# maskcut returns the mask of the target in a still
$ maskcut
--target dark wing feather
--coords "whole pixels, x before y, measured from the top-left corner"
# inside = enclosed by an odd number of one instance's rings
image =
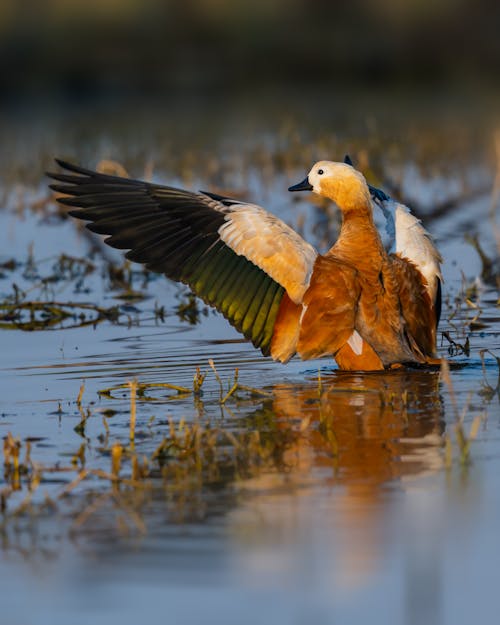
[[[438,325],[440,320],[442,307],[442,285],[440,277],[436,277],[437,282],[436,293],[434,304],[436,320],[436,329]]]
[[[172,279],[185,283],[208,304],[215,307],[264,354],[268,355],[275,321],[285,288],[242,254],[237,253],[220,238],[219,229],[224,223],[231,205],[240,203],[212,194],[198,194],[170,187],[97,173],[62,161],[57,161],[62,168],[72,173],[49,173],[50,177],[58,182],[50,188],[65,195],[57,198],[60,203],[73,207],[69,214],[74,217],[88,221],[87,227],[94,232],[110,236],[104,241],[112,247],[131,250],[125,255],[131,260],[145,264],[148,269],[163,273]]]

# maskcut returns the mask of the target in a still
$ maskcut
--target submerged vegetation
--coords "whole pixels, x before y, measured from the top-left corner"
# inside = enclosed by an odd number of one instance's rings
[[[369,375],[322,373],[299,386],[282,384],[261,389],[240,384],[238,369],[230,380],[222,380],[212,360],[207,371],[196,370],[191,386],[133,381],[99,390],[100,402],[85,403],[85,383],[81,387],[74,404],[81,419],[73,429],[81,441],[66,463],[47,464],[37,461],[30,437],[23,440],[8,432],[3,441],[3,485],[0,491],[1,529],[7,537],[12,531],[26,531],[26,524],[53,514],[70,517],[70,535],[92,535],[98,528],[122,534],[146,534],[153,508],[159,506],[170,522],[200,522],[210,510],[210,493],[216,490],[231,494],[252,484],[251,488],[299,487],[304,484],[328,482],[348,485],[352,480],[365,482],[374,495],[387,479],[453,467],[454,461],[466,469],[472,461],[471,445],[486,419],[485,409],[471,419],[470,396],[464,406],[459,408],[448,365],[444,364],[441,372],[397,372]],[[165,413],[169,403],[190,400],[192,417],[175,419],[167,415],[143,420],[142,407],[153,403]],[[119,414],[123,425],[128,422],[128,436],[113,434],[110,425],[116,417],[116,410],[106,407],[106,401],[116,402],[123,393],[128,397],[128,410]],[[454,436],[445,432],[440,379],[448,386],[455,417]],[[488,384],[485,373],[482,395],[491,400],[499,391]],[[360,435],[356,423],[360,416],[368,431]],[[212,372],[212,384],[205,390],[208,372]],[[214,421],[212,412],[218,406],[221,416]],[[67,417],[59,406],[60,418]],[[92,422],[94,435],[87,431]]]
[[[113,503],[114,509],[112,516],[125,517],[142,533],[147,527],[142,515],[151,497],[162,499],[176,521],[198,518],[201,513],[193,504],[203,497],[206,488],[219,487],[265,472],[283,470],[289,461],[285,459],[286,453],[305,431],[304,423],[270,423],[267,429],[227,429],[222,425],[213,425],[204,416],[203,384],[206,374],[197,370],[191,388],[164,383],[139,383],[135,381],[100,391],[100,397],[112,399],[112,393],[126,389],[130,399],[128,440],[115,439],[110,432],[109,421],[114,414],[112,409],[97,410],[83,404],[84,384],[75,402],[82,419],[74,429],[83,441],[68,464],[48,466],[37,462],[32,456],[30,439],[22,441],[8,433],[3,444],[3,487],[0,492],[4,531],[14,519],[43,513],[49,508],[56,509],[68,496],[80,500],[81,510],[73,513],[72,529],[80,526],[102,507]],[[176,422],[170,418],[157,424],[154,418],[149,419],[143,430],[136,430],[138,404],[157,400],[149,393],[162,391],[161,402],[165,400],[165,391],[171,392],[169,400],[190,395],[198,416],[192,423],[182,419]],[[220,386],[219,397],[211,400],[230,413],[229,399],[236,409],[241,402],[254,407],[272,398],[272,393],[239,384],[237,371],[226,389],[212,361],[211,367]],[[55,495],[38,497],[38,489],[51,482],[56,474],[61,476],[64,484]],[[96,444],[99,458],[107,458],[108,470],[92,467],[87,458],[88,449]],[[93,441],[86,433],[87,421],[101,418],[102,430]],[[161,441],[156,443],[158,435],[157,428],[161,433]]]

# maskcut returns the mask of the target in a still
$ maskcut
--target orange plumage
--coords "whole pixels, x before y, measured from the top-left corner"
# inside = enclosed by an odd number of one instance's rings
[[[203,192],[195,193],[139,181],[104,175],[64,163],[59,163],[71,174],[49,174],[61,183],[51,187],[64,194],[58,201],[77,208],[69,214],[90,222],[87,227],[96,232],[111,235],[105,242],[121,249],[129,249],[127,257],[189,285],[194,292],[219,310],[239,330],[267,355],[286,363],[296,352],[305,360],[331,354],[343,370],[378,370],[402,364],[434,362],[439,289],[439,256],[423,227],[413,228],[396,254],[387,254],[373,221],[370,190],[361,174],[348,164],[323,161],[313,166],[307,178],[289,190],[311,190],[335,201],[344,215],[339,239],[325,255],[321,255],[286,224],[258,206]],[[405,213],[407,221],[415,218]]]

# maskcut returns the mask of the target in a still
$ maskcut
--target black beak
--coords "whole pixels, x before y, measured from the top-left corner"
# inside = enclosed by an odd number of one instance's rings
[[[299,191],[312,191],[313,188],[309,181],[307,176],[304,180],[299,183],[289,187],[288,191],[292,192]]]

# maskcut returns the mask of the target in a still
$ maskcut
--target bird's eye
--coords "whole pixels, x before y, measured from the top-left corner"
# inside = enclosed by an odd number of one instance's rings
[[[319,174],[317,175],[323,175],[324,171],[323,169],[319,169],[317,173]]]

